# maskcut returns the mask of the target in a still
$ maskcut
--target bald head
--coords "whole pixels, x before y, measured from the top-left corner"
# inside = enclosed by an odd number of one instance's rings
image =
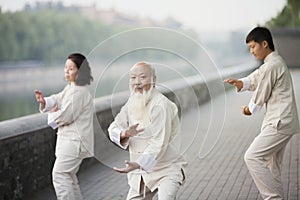
[[[151,64],[146,62],[137,62],[130,70],[130,86],[133,91],[136,92],[142,93],[144,89],[146,91],[150,90],[151,87],[153,87],[156,81],[155,71]]]
[[[137,62],[131,69],[130,71],[132,71],[140,67],[145,69],[143,70],[150,71],[151,76],[153,76],[154,78],[155,74],[155,70],[153,66],[149,63],[145,62]]]

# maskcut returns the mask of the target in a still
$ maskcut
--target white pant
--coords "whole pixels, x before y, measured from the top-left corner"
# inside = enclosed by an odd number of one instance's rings
[[[244,158],[250,173],[260,193],[264,199],[283,199],[283,188],[281,180],[281,166],[285,147],[289,140],[293,136],[289,135],[285,135],[276,133],[276,130],[270,128],[262,131],[254,140],[246,152]]]
[[[78,182],[78,180],[76,174],[78,171],[81,163],[83,159],[81,158],[63,155],[57,155],[53,169],[52,173],[53,183],[57,197],[58,200],[82,200],[82,197]]]
[[[158,194],[158,199],[161,200],[175,200],[176,198],[177,191],[178,191],[181,184],[178,181],[170,179],[171,178],[165,178],[164,181],[163,179],[157,189],[152,192],[150,190],[147,186],[146,188],[144,182],[142,179],[140,185],[141,191],[136,191],[135,189],[131,188],[130,189],[127,196],[127,200],[152,200],[153,197],[157,194]]]

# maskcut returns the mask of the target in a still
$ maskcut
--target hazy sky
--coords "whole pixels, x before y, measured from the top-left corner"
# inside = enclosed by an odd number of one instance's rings
[[[287,0],[102,0],[98,1],[94,0],[60,0],[66,5],[77,4],[84,5],[89,5],[96,3],[98,8],[105,9],[113,8],[119,11],[135,16],[150,17],[156,19],[163,19],[169,16],[174,18],[182,23],[187,27],[190,27],[200,31],[232,31],[240,29],[250,29],[258,24],[262,24],[278,14],[282,9],[286,3]],[[25,3],[32,3],[37,0],[1,0],[2,11],[12,10],[10,11],[21,9]],[[49,1],[47,0],[38,0],[41,1]]]

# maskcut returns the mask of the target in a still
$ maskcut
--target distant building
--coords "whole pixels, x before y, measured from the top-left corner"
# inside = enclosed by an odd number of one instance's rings
[[[90,19],[99,21],[104,24],[108,25],[113,24],[132,25],[145,26],[149,27],[153,26],[158,27],[163,27],[173,29],[178,29],[182,28],[182,24],[173,18],[169,17],[162,21],[154,20],[149,17],[145,18],[142,18],[138,16],[130,15],[123,13],[121,13],[113,9],[107,10],[97,8],[96,4],[85,6],[65,6],[60,2],[52,2],[37,2],[33,5],[27,3],[24,8],[25,11],[33,12],[47,9],[80,13],[84,16]]]
[[[118,12],[117,11],[113,9],[109,10],[101,10],[97,9],[95,5],[79,7],[77,8],[81,13],[81,14],[89,18],[94,20],[98,20],[107,25],[112,24],[134,25],[164,27],[169,28],[178,29],[182,27],[182,24],[174,19],[170,17],[163,21],[157,21],[150,18],[149,17],[145,18],[141,18],[137,16],[130,15]]]

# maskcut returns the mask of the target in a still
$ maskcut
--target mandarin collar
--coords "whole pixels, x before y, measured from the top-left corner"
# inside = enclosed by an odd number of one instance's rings
[[[264,62],[264,63],[268,62],[271,58],[276,56],[279,54],[275,51],[272,52],[265,57]]]

